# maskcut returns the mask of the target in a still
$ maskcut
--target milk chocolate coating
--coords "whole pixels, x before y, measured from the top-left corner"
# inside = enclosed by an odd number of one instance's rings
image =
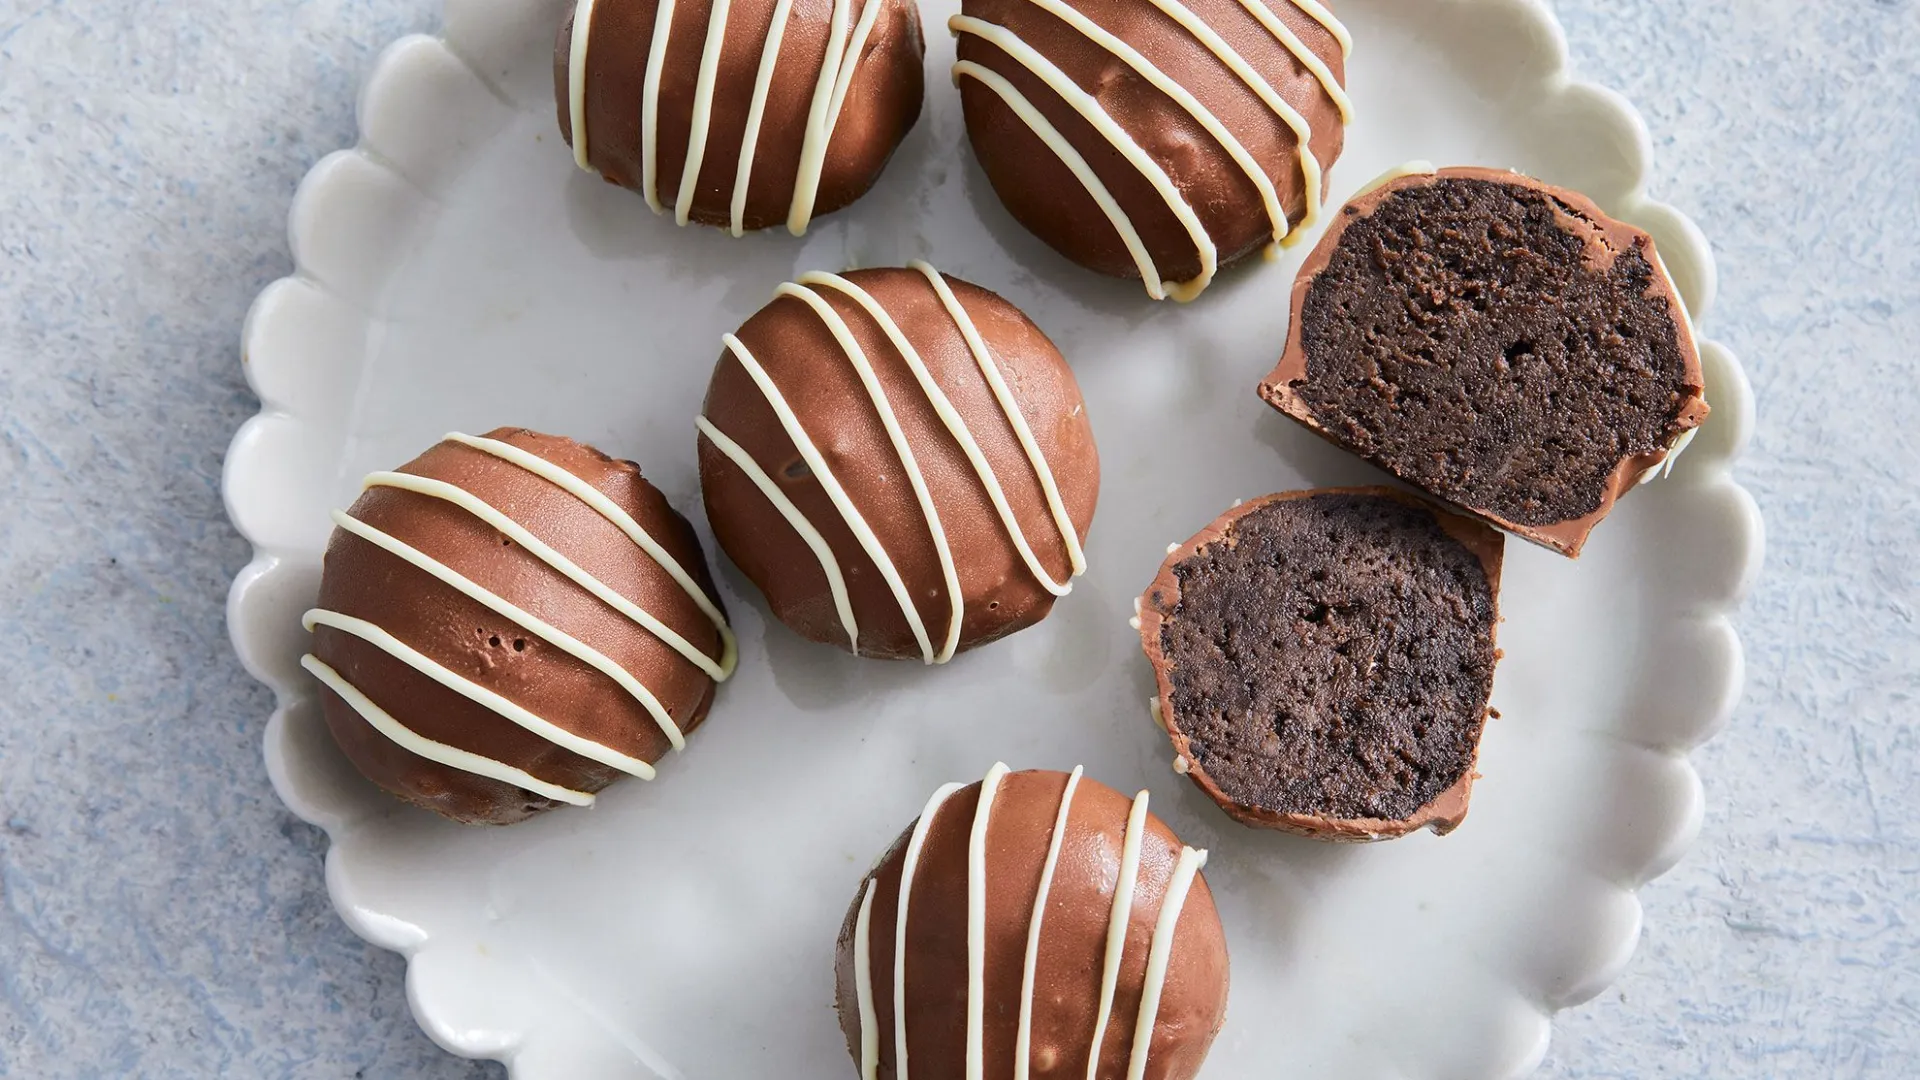
[[[1140,638],[1157,680],[1156,716],[1172,740],[1179,768],[1231,816],[1245,824],[1329,840],[1360,841],[1397,837],[1424,828],[1447,834],[1465,819],[1494,674],[1503,537],[1497,531],[1393,489],[1365,488],[1293,492],[1250,501],[1228,512],[1171,554],[1141,601]]]
[[[947,634],[953,609],[932,529],[876,407],[852,362],[821,316],[801,299],[779,296],[745,323],[736,335],[768,373],[895,566],[936,649]],[[1036,623],[1050,611],[1056,598],[1028,568],[978,474],[898,350],[871,314],[836,288],[816,286],[811,290],[841,316],[873,369],[928,486],[955,563],[964,618],[958,649],[971,649]],[[950,312],[920,270],[895,268],[852,271],[843,276],[868,292],[896,323],[979,445],[1041,567],[1057,584],[1072,581],[1069,554],[1035,469]],[[844,576],[859,630],[858,655],[894,658],[923,658],[900,603],[779,420],[765,395],[730,351],[723,351],[705,399],[704,417],[743,448],[825,540]],[[1099,483],[1099,457],[1077,382],[1061,354],[1040,330],[1009,302],[986,290],[947,276],[948,285],[978,328],[1056,482],[1075,535],[1084,538],[1093,518]],[[821,560],[746,473],[703,436],[698,444],[706,512],[720,546],[767,598],[775,616],[808,640],[850,647]]]
[[[568,731],[651,764],[667,753],[670,741],[643,706],[608,676],[403,559],[343,529],[335,529],[326,551],[317,607],[369,621],[444,666]],[[438,498],[389,487],[368,487],[348,514],[402,541],[610,658],[652,692],[685,733],[701,724],[716,686],[705,671],[630,619],[464,509]],[[538,475],[477,449],[446,440],[396,471],[441,480],[481,498],[713,658],[722,653],[720,633],[689,595],[622,530],[578,498]],[[443,685],[353,634],[320,625],[314,629],[312,653],[415,734],[521,768],[540,780],[590,794],[626,774],[561,747]],[[460,822],[509,824],[559,804],[521,788],[416,756],[382,734],[330,689],[322,689],[323,712],[332,735],[358,770],[389,793]],[[697,539],[690,527],[630,462],[614,460],[581,443],[505,427],[487,434],[559,466],[600,491],[635,519],[718,604]]]
[[[1349,204],[1306,262],[1295,285],[1287,350],[1259,392],[1276,409],[1407,481],[1499,527],[1573,558],[1620,497],[1708,415],[1700,362],[1684,308],[1646,233],[1608,217],[1584,196],[1509,172],[1460,168],[1399,178]]]
[[[1035,968],[1029,1063],[1032,1080],[1083,1080],[1088,1076],[1109,928],[1131,799],[1084,775],[1075,787],[1060,854],[1046,899]],[[958,1080],[966,1075],[969,841],[982,785],[977,783],[952,795],[937,811],[919,857],[908,901],[904,995],[909,1075],[920,1080]],[[983,1002],[983,1080],[1012,1080],[1025,960],[1038,889],[1068,775],[1050,770],[1008,773],[998,788],[986,831]],[[1204,876],[1195,877],[1178,916],[1144,1074],[1150,1080],[1187,1080],[1196,1075],[1225,1016],[1230,969],[1224,933]],[[873,882],[869,948],[878,1044],[878,1078],[899,1076],[895,1000],[895,932],[909,826],[858,889],[839,936],[835,971],[839,1020],[856,1064],[862,1055],[855,954],[858,913],[868,882]],[[1095,1076],[1115,1080],[1127,1075],[1154,929],[1183,844],[1162,821],[1148,814],[1114,998]]]
[[[657,132],[644,127],[643,95],[659,0],[595,0],[586,56],[585,111],[589,164],[610,181],[639,192],[643,186],[643,146],[655,139],[658,199],[669,209],[676,203],[694,124],[697,85],[713,0],[677,0],[659,79]],[[882,4],[830,135],[813,212],[815,217],[850,205],[871,187],[917,118],[922,105],[924,44],[918,10],[912,0],[851,0],[846,21],[849,40],[867,2]],[[796,0],[786,18],[753,157],[743,223],[751,231],[788,222],[809,118],[828,52],[834,7],[832,0]],[[777,0],[731,0],[714,85],[711,114],[689,218],[707,225],[727,226],[753,96]],[[557,32],[554,71],[559,124],[569,147],[574,139],[569,90],[573,16]]]
[[[1224,268],[1262,249],[1274,240],[1272,221],[1257,186],[1225,148],[1178,103],[1079,30],[1027,0],[963,0],[962,13],[1011,29],[1089,92],[1162,169],[1199,216]],[[1107,216],[1074,173],[994,91],[971,77],[958,80],[971,145],[992,187],[1015,219],[1066,258],[1105,275],[1137,279],[1140,270]],[[1244,146],[1272,183],[1290,223],[1298,225],[1307,213],[1307,194],[1295,131],[1201,40],[1149,0],[1065,0],[1072,7],[1143,54],[1154,66],[1193,95]],[[1160,192],[1058,93],[999,48],[965,32],[958,38],[957,57],[984,65],[1010,81],[1080,153],[1134,225],[1163,280],[1188,281],[1202,273],[1199,250]],[[1332,98],[1313,73],[1236,0],[1186,0],[1186,6],[1223,39],[1308,122],[1311,153],[1328,170],[1344,147],[1344,123]],[[1335,36],[1289,0],[1252,0],[1266,5],[1344,86],[1345,61]]]

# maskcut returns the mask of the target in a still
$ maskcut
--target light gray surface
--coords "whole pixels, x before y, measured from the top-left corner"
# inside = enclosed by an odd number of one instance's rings
[[[0,0],[0,644],[0,1074],[18,1076],[484,1077],[500,1070],[444,1056],[410,1022],[399,959],[353,939],[330,911],[320,871],[324,838],[283,811],[263,777],[258,746],[270,696],[243,674],[227,647],[221,601],[248,551],[226,522],[217,489],[222,451],[254,404],[238,371],[237,328],[253,293],[289,268],[282,223],[294,183],[320,154],[353,141],[353,93],[381,44],[433,22],[437,0]],[[1920,629],[1920,45],[1920,7],[1911,0],[1559,0],[1580,67],[1638,102],[1655,132],[1655,193],[1697,217],[1722,259],[1722,295],[1707,329],[1743,356],[1759,399],[1759,432],[1740,472],[1769,518],[1769,562],[1741,621],[1751,660],[1748,699],[1728,731],[1696,756],[1711,804],[1698,849],[1646,893],[1646,938],[1628,974],[1599,1000],[1561,1017],[1547,1077],[1905,1077],[1920,1057]]]

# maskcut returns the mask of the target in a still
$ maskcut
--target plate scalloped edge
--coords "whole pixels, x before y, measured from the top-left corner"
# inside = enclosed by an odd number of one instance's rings
[[[424,960],[434,947],[433,930],[384,915],[361,902],[338,854],[357,841],[357,824],[384,807],[324,744],[321,724],[293,722],[316,698],[295,663],[304,635],[278,614],[313,594],[319,577],[315,552],[326,529],[284,502],[290,469],[312,476],[330,458],[327,416],[352,404],[315,392],[313,372],[362,362],[379,319],[368,303],[379,294],[386,257],[435,206],[435,188],[505,113],[541,102],[546,86],[511,84],[515,53],[528,31],[550,25],[555,0],[447,0],[444,37],[408,36],[388,47],[375,63],[358,100],[360,143],[322,158],[302,180],[289,213],[289,238],[297,270],[262,290],[243,328],[243,367],[262,409],[236,432],[225,462],[222,488],[230,519],[253,548],[253,559],[235,578],[227,601],[230,636],[246,671],[273,690],[277,703],[262,740],[266,767],[276,792],[296,815],[328,832],[327,886],[335,906],[355,934],[409,958],[408,995],[415,1018],[435,1042],[459,1055],[502,1059],[520,1080],[535,1080],[568,1033],[466,1023],[441,1013]],[[1630,865],[1588,866],[1593,889],[1615,893],[1593,909],[1622,912],[1591,927],[1596,940],[1578,951],[1579,963],[1516,993],[1522,1029],[1498,1057],[1501,1075],[1525,1076],[1545,1057],[1553,1012],[1596,996],[1627,964],[1641,931],[1637,887],[1672,868],[1697,836],[1704,810],[1703,789],[1686,754],[1725,726],[1740,697],[1745,665],[1731,618],[1763,561],[1763,528],[1756,504],[1731,474],[1752,427],[1751,389],[1736,358],[1720,344],[1701,338],[1713,414],[1667,484],[1684,485],[1693,508],[1710,517],[1714,550],[1692,553],[1698,569],[1717,587],[1690,612],[1687,658],[1667,657],[1698,672],[1706,705],[1627,738],[1660,760],[1660,796],[1675,809],[1671,826],[1651,849],[1635,849]],[[1595,194],[1615,214],[1651,231],[1695,319],[1703,318],[1716,293],[1716,270],[1707,240],[1687,216],[1645,195],[1651,141],[1637,110],[1618,93],[1572,77],[1564,32],[1544,0],[1445,0],[1508,19],[1536,52],[1513,57],[1514,69],[1533,80],[1539,108],[1582,113],[1630,144],[1617,147],[1629,165],[1616,192]],[[449,117],[443,106],[456,100],[467,110]]]

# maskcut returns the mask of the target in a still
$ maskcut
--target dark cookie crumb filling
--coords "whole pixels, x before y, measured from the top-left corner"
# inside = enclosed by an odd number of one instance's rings
[[[1430,511],[1382,496],[1329,493],[1269,504],[1237,520],[1226,539],[1209,544],[1175,568],[1181,597],[1161,628],[1161,644],[1170,671],[1172,722],[1190,738],[1190,753],[1223,793],[1238,803],[1279,813],[1404,821],[1460,780],[1474,761],[1495,666],[1493,591],[1479,558],[1443,529]]]
[[[1649,293],[1656,279],[1643,239],[1628,249],[1608,252],[1597,226],[1552,195],[1524,186],[1462,177],[1397,191],[1364,218],[1348,222],[1330,262],[1310,286],[1301,317],[1307,376],[1296,390],[1323,428],[1361,455],[1443,498],[1522,525],[1539,526],[1585,517],[1601,508],[1611,475],[1623,459],[1665,449],[1690,394],[1686,351],[1667,299]]]

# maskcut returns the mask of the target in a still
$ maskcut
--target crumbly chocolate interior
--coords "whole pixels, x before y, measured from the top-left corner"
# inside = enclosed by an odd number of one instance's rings
[[[1493,593],[1478,557],[1444,531],[1429,511],[1381,496],[1332,493],[1269,504],[1237,520],[1226,540],[1207,545],[1174,569],[1182,592],[1160,633],[1171,681],[1173,719],[1191,741],[1191,754],[1223,792],[1242,805],[1331,818],[1405,819],[1457,782],[1474,761],[1495,667]]]
[[[1641,246],[1608,252],[1597,229],[1564,203],[1535,188],[1466,178],[1447,178],[1394,193],[1368,216],[1349,223],[1328,266],[1314,279],[1304,305],[1302,328],[1308,378],[1296,389],[1322,427],[1360,454],[1443,498],[1524,525],[1540,526],[1582,517],[1599,509],[1611,474],[1622,459],[1665,448],[1689,393],[1685,354],[1668,300],[1648,293],[1655,271]]]

